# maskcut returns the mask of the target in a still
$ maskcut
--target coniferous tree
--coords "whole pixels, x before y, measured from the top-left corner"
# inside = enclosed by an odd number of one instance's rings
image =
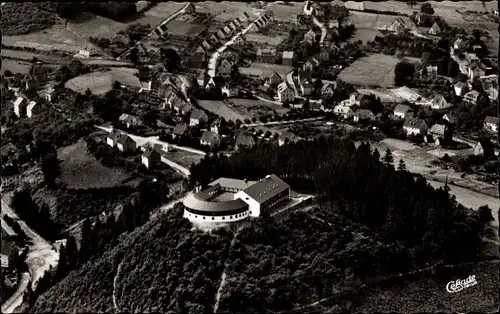
[[[374,148],[374,149],[372,154],[375,159],[379,161],[380,159],[380,154],[378,150],[379,149]]]
[[[394,161],[392,153],[390,149],[388,148],[386,151],[382,161],[388,166],[392,165]]]
[[[397,170],[400,171],[405,172],[407,169],[405,164],[403,160],[401,159],[400,158]]]
[[[91,230],[91,224],[90,219],[86,219],[82,222],[81,229],[81,239],[79,255],[78,262],[79,265],[83,265],[84,263],[88,261],[89,258],[91,253],[90,250],[91,245],[90,240],[92,228]]]
[[[78,248],[74,237],[72,236],[71,236],[67,238],[65,249],[66,253],[67,265],[68,271],[70,271],[76,269],[78,264]]]

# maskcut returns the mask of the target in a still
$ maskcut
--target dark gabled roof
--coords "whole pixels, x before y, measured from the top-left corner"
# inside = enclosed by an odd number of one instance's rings
[[[145,150],[143,154],[144,157],[149,158],[157,156],[158,158],[160,155],[160,154],[157,150],[152,148],[149,148]]]
[[[173,132],[173,134],[178,135],[182,135],[186,132],[187,128],[188,128],[186,124],[178,124],[174,127]]]
[[[430,128],[429,133],[444,136],[444,135],[447,130],[447,129],[446,125],[442,124],[435,124]]]
[[[252,135],[252,134],[246,132],[242,132],[237,136],[235,144],[237,146],[250,146],[256,143],[255,142],[255,141]]]
[[[421,129],[425,129],[427,128],[427,124],[426,123],[423,119],[417,118],[413,117],[415,118],[406,119],[404,123],[404,127],[408,127]]]
[[[122,134],[118,137],[117,142],[117,143],[122,144],[133,143],[131,142],[135,143],[135,142],[131,137],[126,134]]]
[[[214,141],[219,141],[220,139],[219,135],[211,131],[205,131],[202,135],[200,139],[201,141],[206,142],[212,143]]]
[[[394,112],[398,112],[405,113],[409,111],[412,111],[411,107],[407,106],[408,105],[398,104],[394,110]]]
[[[297,139],[297,136],[291,132],[290,131],[286,131],[282,133],[281,134],[278,138],[280,140],[287,140],[285,139],[293,140]]]

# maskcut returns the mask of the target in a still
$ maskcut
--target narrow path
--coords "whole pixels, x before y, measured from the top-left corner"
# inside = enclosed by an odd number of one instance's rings
[[[120,313],[120,311],[116,297],[116,287],[117,283],[120,273],[122,265],[124,260],[122,260],[118,266],[117,269],[117,271],[114,277],[113,284],[113,294],[112,292],[113,303],[115,310],[118,313]]]
[[[215,300],[214,309],[213,313],[217,313],[219,306],[220,297],[224,287],[226,283],[226,278],[227,276],[226,271],[228,264],[226,259],[223,272],[221,276],[221,281],[218,289],[216,295]],[[229,253],[232,248],[239,233],[244,227],[244,225],[240,225],[234,235],[229,247],[228,252]]]
[[[312,7],[308,10],[307,8],[308,4],[311,5],[310,2],[311,1],[307,1],[304,6],[304,8],[303,10],[305,15],[309,15],[312,17],[314,24],[316,24],[321,30],[320,46],[321,45],[323,45],[324,41],[325,37],[326,39],[327,32],[326,28],[323,23],[322,23],[313,15],[313,11]]]

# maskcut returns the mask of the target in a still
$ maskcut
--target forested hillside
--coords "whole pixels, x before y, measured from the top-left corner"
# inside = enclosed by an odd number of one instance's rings
[[[378,154],[365,144],[356,149],[349,141],[322,138],[315,142],[279,147],[265,145],[242,151],[231,157],[206,157],[202,163],[192,168],[192,183],[205,183],[220,176],[255,179],[272,172],[290,182],[294,188],[317,193],[320,197],[319,208],[306,212],[296,211],[279,219],[266,215],[244,223],[239,231],[222,229],[208,233],[195,230],[187,220],[183,220],[180,205],[157,220],[146,224],[131,234],[125,235],[101,257],[94,258],[40,296],[31,310],[37,312],[116,311],[113,301],[113,293],[119,311],[142,312],[202,313],[212,311],[216,307],[219,312],[273,312],[293,310],[334,294],[350,291],[392,275],[441,263],[450,264],[480,260],[481,235],[492,214],[487,211],[476,212],[459,206],[445,190],[434,190],[421,178],[415,178],[405,170],[395,171],[389,151],[380,163]],[[336,310],[346,311],[350,305],[341,305]],[[113,282],[119,268],[115,288]]]

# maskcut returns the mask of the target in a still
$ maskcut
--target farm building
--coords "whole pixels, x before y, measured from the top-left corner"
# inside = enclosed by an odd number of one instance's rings
[[[405,131],[407,135],[426,135],[428,130],[428,128],[427,124],[424,120],[417,118],[410,118],[406,119],[403,126],[403,130]]]
[[[278,98],[280,102],[291,102],[294,100],[295,96],[294,91],[288,86],[286,82],[283,82],[279,84],[277,90]]]
[[[339,105],[346,107],[348,107],[359,106],[362,95],[357,92],[355,92],[351,94],[349,98],[341,101]]]
[[[410,18],[406,17],[397,17],[393,22],[388,28],[388,30],[394,33],[398,34],[402,34],[406,32],[416,30],[416,25],[412,22]]]
[[[142,155],[141,158],[142,163],[144,164],[147,169],[148,167],[148,169],[153,167],[161,162],[161,155],[156,148],[147,148]]]
[[[221,142],[221,138],[220,137],[217,133],[210,131],[205,131],[202,135],[200,139],[200,144],[204,146],[208,146],[212,148],[218,147],[219,146]]]
[[[486,70],[485,66],[482,63],[474,61],[471,64],[469,67],[469,74],[468,72],[469,80],[472,82],[476,80],[482,78],[480,77],[485,76]]]
[[[292,66],[293,64],[294,56],[294,52],[292,51],[284,51],[282,55],[282,63],[283,65]]]
[[[499,117],[487,116],[484,121],[484,128],[489,131],[492,132],[498,132],[499,121]]]
[[[196,109],[191,113],[190,120],[190,126],[202,125],[208,121],[208,117],[206,113],[204,111],[197,109]]]
[[[274,63],[276,59],[276,49],[274,48],[265,48],[261,49],[258,49],[256,56],[257,56],[257,62],[266,63]]]

